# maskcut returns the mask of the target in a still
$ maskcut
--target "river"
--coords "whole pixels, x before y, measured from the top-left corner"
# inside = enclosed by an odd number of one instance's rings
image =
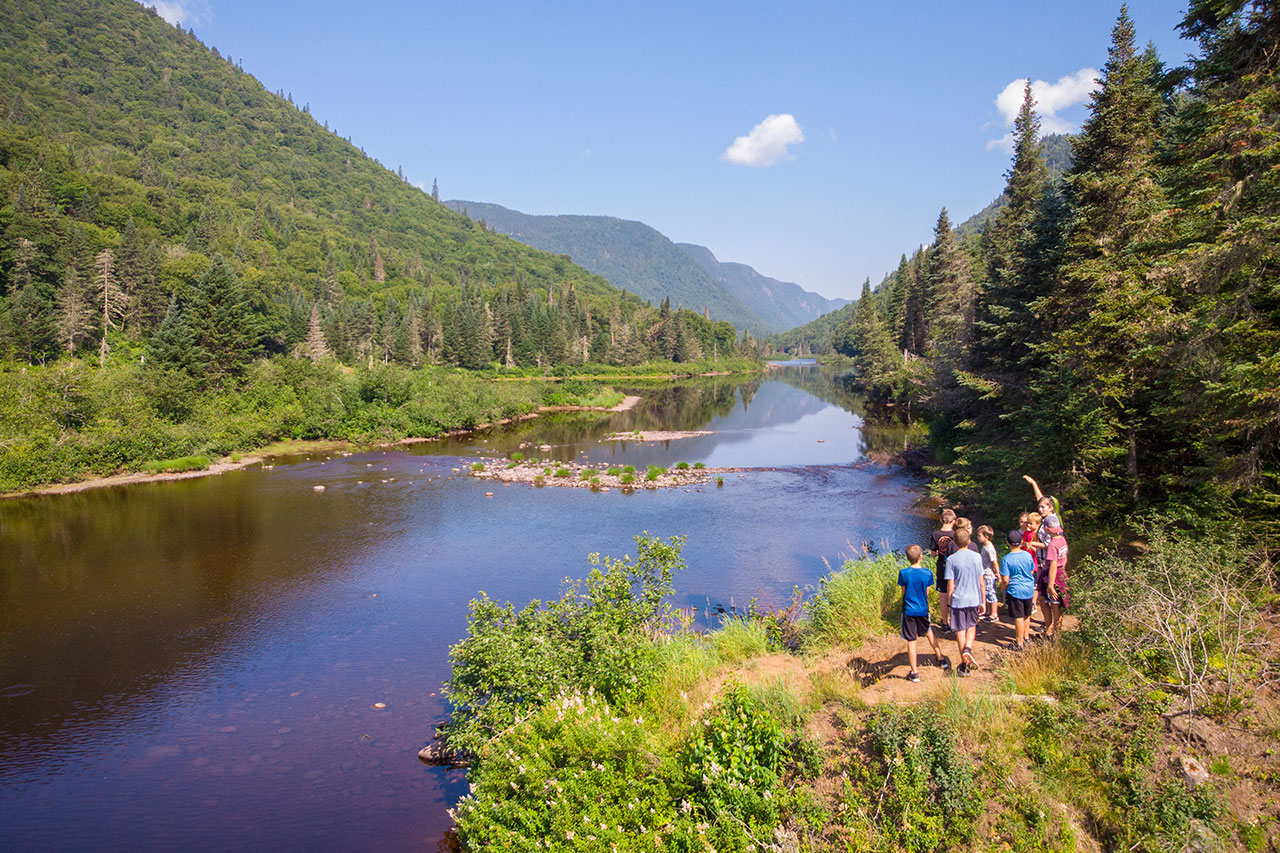
[[[448,647],[466,633],[466,603],[480,591],[519,603],[557,595],[563,577],[585,575],[590,551],[622,556],[636,533],[687,534],[687,569],[675,578],[678,606],[696,605],[714,622],[716,610],[744,606],[751,597],[782,603],[795,585],[809,586],[864,542],[897,548],[926,536],[929,522],[913,508],[920,482],[866,457],[901,447],[902,430],[866,427],[858,399],[829,370],[794,364],[747,382],[727,377],[634,389],[645,401],[629,412],[554,415],[442,442],[352,454],[315,454],[201,479],[127,486],[0,502],[0,820],[7,849],[348,849],[366,843],[389,849],[434,849],[450,823],[445,811],[467,788],[463,772],[422,765],[415,756],[445,712],[439,687],[448,674]],[[726,475],[724,485],[629,493],[483,482],[465,473],[479,455],[508,454],[521,446],[549,459],[632,465],[690,463],[772,469]],[[659,444],[605,442],[606,433],[631,429],[706,430],[714,434]]]

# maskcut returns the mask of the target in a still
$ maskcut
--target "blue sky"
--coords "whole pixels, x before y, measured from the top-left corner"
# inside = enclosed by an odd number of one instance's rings
[[[1009,155],[997,143],[1009,130],[997,99],[1013,80],[1048,80],[1053,124],[1071,130],[1082,120],[1090,69],[1102,68],[1119,2],[1017,2],[801,3],[467,2],[263,3],[258,0],[167,0],[157,6],[274,90],[281,89],[384,164],[428,188],[438,178],[442,197],[495,202],[525,212],[602,214],[641,220],[675,240],[706,245],[722,260],[741,262],[832,297],[855,297],[864,276],[876,281],[929,235],[941,207],[958,222],[985,206],[1002,188]],[[1167,64],[1180,64],[1194,47],[1175,33],[1184,3],[1136,0],[1129,5],[1141,42],[1152,41]],[[731,146],[763,124],[755,139]]]

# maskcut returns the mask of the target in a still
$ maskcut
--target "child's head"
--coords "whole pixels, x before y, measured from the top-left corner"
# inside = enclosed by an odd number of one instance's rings
[[[1034,529],[1038,528],[1043,520],[1041,514],[1037,512],[1032,512],[1028,514],[1028,524]]]
[[[943,524],[953,524],[957,517],[953,509],[948,508],[941,511],[941,519]]]
[[[922,547],[916,544],[911,544],[906,547],[905,554],[911,565],[917,565],[921,561],[923,553]]]
[[[1055,505],[1055,501],[1053,497],[1048,495],[1044,495],[1037,501],[1037,509],[1042,516],[1047,516],[1054,513]]]
[[[960,517],[955,520],[955,528],[958,530],[963,529],[969,531],[971,535],[970,538],[972,538],[972,524],[971,520],[965,517]]]
[[[1020,529],[1009,530],[1007,535],[1007,539],[1010,549],[1012,550],[1020,549],[1023,543],[1022,533]]]
[[[1018,521],[1020,527],[1024,526],[1029,523],[1029,519],[1030,513],[1025,511],[1020,513]]]
[[[992,540],[994,532],[990,526],[984,525],[977,529],[976,534],[979,542],[983,544],[989,543]]]
[[[954,538],[955,545],[962,550],[968,547],[971,541],[970,529],[957,526]]]

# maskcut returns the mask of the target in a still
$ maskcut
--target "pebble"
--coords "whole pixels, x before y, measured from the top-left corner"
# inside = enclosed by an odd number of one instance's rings
[[[374,703],[372,707],[379,710],[384,709],[387,707],[385,703],[381,702],[376,702],[378,703]]]
[[[325,491],[326,486],[322,485],[313,485],[313,491],[320,492]]]
[[[486,492],[485,495],[487,497],[491,497],[495,496],[493,492]]]

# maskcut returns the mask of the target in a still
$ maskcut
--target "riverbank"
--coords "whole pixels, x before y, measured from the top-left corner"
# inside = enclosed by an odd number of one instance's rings
[[[330,452],[348,455],[370,449],[412,445],[455,437],[535,418],[544,413],[571,412],[590,412],[613,413],[628,411],[643,401],[640,396],[629,395],[614,406],[541,406],[535,412],[444,432],[431,436],[411,436],[387,442],[359,442],[326,439],[277,441],[243,454],[238,452],[214,461],[205,468],[184,471],[126,472],[105,475],[67,483],[57,483],[24,490],[0,493],[1,499],[77,493],[92,489],[199,478],[218,475],[266,463],[279,458]]]
[[[1273,747],[1280,724],[1280,697],[1264,672],[1253,672],[1240,707],[1205,705],[1186,715],[1173,678],[1154,690],[1144,659],[1116,659],[1096,640],[1096,622],[1110,603],[1074,604],[1061,635],[1015,651],[1010,617],[979,625],[967,674],[958,671],[962,655],[951,635],[939,635],[946,671],[922,637],[915,681],[898,630],[901,596],[896,579],[905,562],[897,554],[852,560],[827,576],[807,600],[799,589],[789,603],[750,604],[707,633],[690,631],[694,612],[649,610],[677,565],[659,543],[638,537],[639,561],[598,561],[604,572],[581,594],[572,585],[546,619],[488,602],[474,602],[470,635],[454,648],[454,681],[445,686],[461,713],[444,730],[446,747],[424,750],[424,760],[446,755],[454,737],[468,748],[470,792],[452,810],[463,850],[489,849],[500,839],[520,850],[582,838],[621,849],[818,850],[848,849],[1010,851],[1276,849],[1280,826],[1270,808],[1279,792],[1280,762]],[[543,674],[517,708],[470,707],[470,696],[500,695],[526,672]],[[1262,669],[1278,643],[1275,618],[1251,632]],[[641,588],[621,602],[599,590],[628,590],[619,568]],[[1119,567],[1085,564],[1082,576],[1102,578]],[[598,642],[588,627],[599,622],[612,627]],[[588,664],[601,654],[611,662],[603,671]],[[545,667],[581,657],[588,666]],[[654,614],[669,627],[654,635]],[[1158,558],[1162,564],[1191,541]]]

